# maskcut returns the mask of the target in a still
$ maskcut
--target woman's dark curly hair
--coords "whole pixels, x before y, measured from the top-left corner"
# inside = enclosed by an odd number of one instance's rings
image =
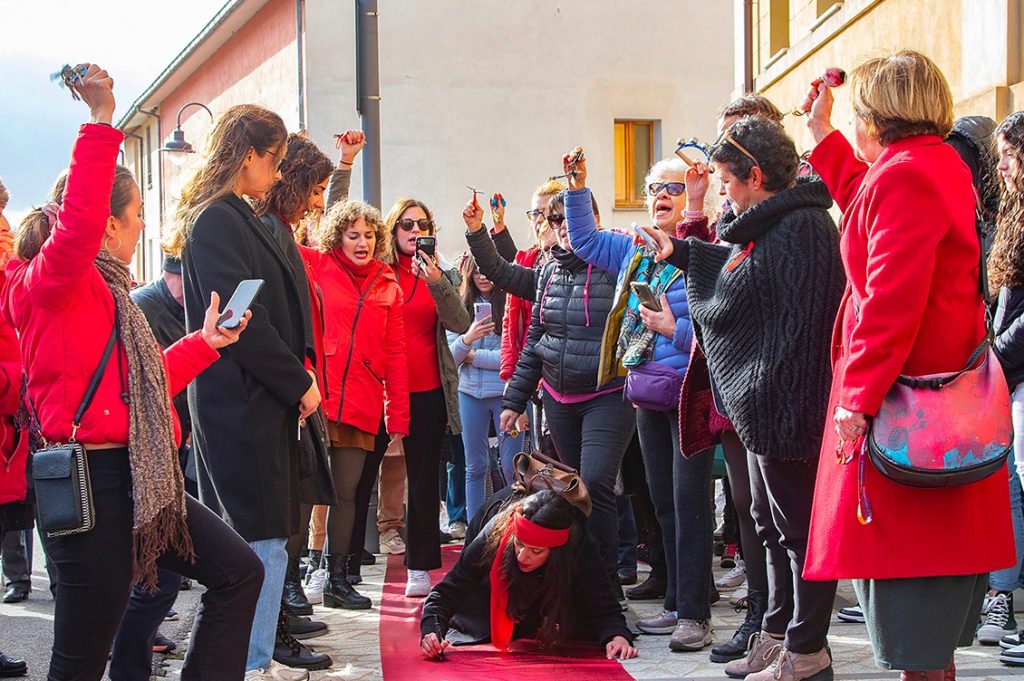
[[[506,528],[517,510],[526,518],[548,529],[570,529],[570,540],[563,546],[551,549],[546,563],[534,573],[526,574],[520,570],[512,540],[507,545],[500,565],[509,585],[508,615],[516,620],[520,620],[531,611],[535,610],[541,614],[542,619],[535,636],[543,646],[553,646],[565,640],[572,630],[572,588],[574,576],[577,571],[576,558],[583,531],[577,509],[562,496],[552,491],[540,491],[514,504],[497,516],[488,537],[484,558],[485,564],[491,566]]]
[[[758,115],[744,117],[734,123],[724,134],[728,134],[756,159],[764,177],[763,188],[769,191],[778,192],[791,186],[795,181],[799,158],[793,141],[778,123]],[[755,166],[755,162],[724,137],[711,149],[711,162],[726,164],[731,173],[741,180],[746,182]]]
[[[1002,286],[1012,287],[1024,285],[1024,170],[1024,110],[1008,115],[996,129],[994,136],[1010,146],[1019,159],[1017,174],[1012,178],[1013,190],[1008,190],[1004,183],[996,221],[996,236],[988,261],[988,269],[991,292],[996,295]]]
[[[287,149],[285,157],[280,168],[282,179],[274,185],[257,207],[257,215],[276,214],[289,223],[294,224],[298,222],[306,215],[311,195],[315,187],[330,176],[334,168],[332,161],[312,142],[300,133],[292,133],[287,136]]]

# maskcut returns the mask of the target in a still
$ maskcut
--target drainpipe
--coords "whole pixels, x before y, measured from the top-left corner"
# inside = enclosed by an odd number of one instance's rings
[[[362,152],[362,171],[363,201],[381,208],[381,155],[379,70],[378,47],[378,21],[377,0],[355,0],[356,16],[356,99],[357,111],[361,118],[361,126],[366,135],[367,143]]]
[[[753,69],[753,13],[752,4],[753,0],[743,0],[743,15],[742,19],[743,25],[743,90],[744,94],[753,91],[754,86]]]
[[[296,14],[296,36],[297,58],[297,87],[299,131],[306,131],[306,114],[304,96],[304,53],[303,30],[303,0],[296,0],[295,8]]]

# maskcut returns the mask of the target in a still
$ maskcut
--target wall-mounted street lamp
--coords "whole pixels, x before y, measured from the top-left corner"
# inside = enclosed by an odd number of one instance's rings
[[[194,153],[194,149],[190,143],[185,140],[184,132],[181,127],[181,117],[184,111],[189,107],[194,106],[198,106],[203,109],[213,118],[211,110],[205,105],[199,102],[190,102],[181,107],[177,115],[176,127],[172,132],[170,136],[159,150],[161,152],[174,152],[169,158],[173,161],[179,163],[184,161],[184,157],[177,156],[177,154],[189,154]]]

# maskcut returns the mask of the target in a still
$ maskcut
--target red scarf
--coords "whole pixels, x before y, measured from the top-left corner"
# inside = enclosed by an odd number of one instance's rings
[[[331,250],[330,255],[341,268],[346,271],[353,277],[357,290],[361,291],[366,279],[380,267],[385,266],[373,257],[366,263],[362,265],[357,264],[342,252],[340,248]]]
[[[568,543],[571,528],[559,529],[545,528],[522,516],[521,511],[517,509],[507,525],[490,570],[491,595],[490,600],[490,629],[492,644],[501,652],[507,651],[514,631],[515,621],[508,614],[508,580],[502,569],[501,563],[509,541],[513,534],[525,545],[544,548],[556,548]]]

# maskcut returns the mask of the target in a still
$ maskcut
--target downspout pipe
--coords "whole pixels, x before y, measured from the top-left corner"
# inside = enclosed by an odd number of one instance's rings
[[[366,136],[366,145],[362,152],[362,181],[363,201],[381,209],[381,139],[378,40],[378,0],[355,0],[356,16],[356,99],[357,111],[361,118],[361,126]]]
[[[743,62],[742,66],[743,70],[742,76],[743,80],[743,93],[753,92],[754,87],[753,66],[753,0],[743,0],[743,14],[742,18],[743,26]]]
[[[304,33],[303,28],[304,8],[304,4],[303,0],[296,0],[295,6],[296,18],[297,75],[297,90],[299,130],[304,132],[307,128],[304,86],[304,43],[303,39]]]

